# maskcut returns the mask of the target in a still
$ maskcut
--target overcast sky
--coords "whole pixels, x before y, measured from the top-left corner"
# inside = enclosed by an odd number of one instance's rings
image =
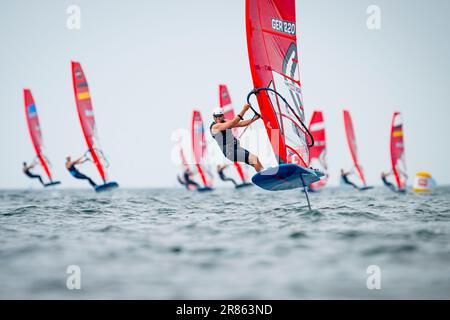
[[[82,156],[86,148],[77,116],[70,73],[70,60],[80,61],[89,82],[101,143],[111,163],[110,177],[126,187],[175,186],[180,166],[172,162],[174,144],[171,138],[174,131],[189,128],[192,108],[200,109],[209,126],[211,110],[218,105],[218,84],[227,83],[236,109],[241,107],[252,86],[246,46],[244,0],[90,1],[68,1],[54,0],[36,1],[0,1],[0,148],[0,188],[25,188],[37,185],[22,174],[21,163],[32,159],[34,154],[28,135],[23,109],[22,88],[27,87],[32,90],[39,114],[48,156],[53,164],[54,176],[68,187],[87,187],[86,183],[72,179],[64,167],[64,156]],[[332,177],[331,184],[338,184],[338,171],[341,167],[350,168],[351,164],[342,124],[342,108],[348,108],[352,112],[361,161],[370,184],[379,184],[379,172],[389,168],[389,131],[393,110],[403,111],[405,123],[406,160],[410,177],[418,170],[429,170],[441,184],[450,182],[449,157],[450,43],[448,39],[450,28],[450,0],[419,1],[401,0],[297,0],[297,28],[305,108],[308,120],[315,108],[324,110],[328,140],[328,160]],[[378,5],[381,9],[381,30],[369,30],[366,25],[368,5]],[[81,30],[67,29],[67,8],[73,3],[81,7]],[[87,165],[81,168],[99,181],[98,174]]]

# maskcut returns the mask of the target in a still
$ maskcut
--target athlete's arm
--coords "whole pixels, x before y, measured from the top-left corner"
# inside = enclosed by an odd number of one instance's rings
[[[80,158],[72,162],[72,164],[77,165],[77,164],[81,164],[87,161],[87,158],[81,157]]]
[[[227,121],[223,123],[218,123],[212,126],[212,129],[215,131],[222,131],[228,129],[230,129],[236,127],[238,123],[242,122],[241,119],[250,108],[250,105],[246,103],[240,113],[236,117],[229,121]]]
[[[234,126],[236,127],[245,127],[251,124],[256,121],[261,117],[258,116],[256,116],[251,119],[240,121],[239,123]]]

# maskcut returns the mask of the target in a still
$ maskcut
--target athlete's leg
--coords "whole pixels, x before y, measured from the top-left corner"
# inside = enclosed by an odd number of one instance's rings
[[[191,185],[195,186],[196,189],[197,187],[197,190],[200,186],[199,184],[192,180],[187,180],[186,183],[187,188],[190,184]]]
[[[37,175],[29,173],[28,176],[29,177],[33,179],[38,179],[42,185],[45,185],[40,175]]]
[[[95,188],[96,186],[97,188],[97,185],[91,178],[87,177],[87,179],[91,186]]]
[[[186,188],[189,189],[189,186],[194,186],[197,190],[200,187],[199,184],[194,181],[190,180],[189,179],[186,183]]]
[[[74,177],[81,180],[88,180],[89,184],[93,187],[97,187],[97,185],[92,179],[81,173],[77,172],[77,173]]]
[[[264,169],[263,168],[262,164],[260,162],[258,157],[250,153],[248,157],[248,164],[254,167],[257,172],[259,172]]]
[[[359,187],[355,184],[351,182],[349,182],[350,185],[357,189],[359,189]]]
[[[359,187],[348,179],[346,176],[343,176],[341,177],[344,183],[349,185],[359,190]]]
[[[393,191],[397,191],[396,190],[395,186],[391,183],[390,182],[387,184],[388,188],[389,188]]]
[[[236,187],[237,185],[237,184],[235,180],[231,178],[227,177],[223,178],[225,179],[221,179],[226,182],[227,181],[231,181]]]
[[[254,167],[257,172],[259,172],[264,169],[257,156],[256,156],[252,154],[247,150],[240,147],[234,150],[234,154],[233,157],[226,157],[232,161],[243,162]]]

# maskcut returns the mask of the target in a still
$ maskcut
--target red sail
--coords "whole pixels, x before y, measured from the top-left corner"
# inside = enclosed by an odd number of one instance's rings
[[[50,169],[45,157],[43,154],[43,142],[41,130],[39,120],[35,103],[32,95],[30,89],[24,89],[24,98],[25,112],[29,133],[37,156],[39,160],[40,164],[44,170],[50,181],[52,181],[52,177]]]
[[[348,144],[354,165],[360,178],[361,182],[365,185],[366,185],[366,181],[361,167],[359,161],[358,157],[356,140],[354,130],[352,119],[350,114],[348,110],[344,110],[343,112],[344,120],[345,131]]]
[[[191,129],[192,133],[192,147],[195,163],[198,171],[203,182],[204,186],[211,186],[211,184],[208,180],[204,172],[203,167],[204,160],[206,149],[206,139],[205,134],[204,127],[200,111],[194,109],[192,117],[192,125]]]
[[[88,86],[87,80],[79,62],[72,62],[72,75],[75,98],[80,122],[89,151],[103,181],[106,182],[107,178],[105,169],[100,159],[99,153],[101,153],[97,133],[95,121],[91,99]]]
[[[227,86],[222,84],[223,85],[219,85],[219,98],[220,108],[222,108],[224,112],[224,115],[225,119],[230,120],[235,118],[235,114],[233,106],[231,100],[231,98],[228,91]],[[234,166],[235,166],[242,181],[244,184],[246,181],[246,177],[242,167],[238,162],[234,162]],[[237,129],[239,128],[233,128],[233,133],[236,138],[240,135],[240,130]]]
[[[250,66],[254,88],[270,88],[274,90],[287,100],[290,108],[275,94],[268,91],[261,91],[257,96],[259,106],[266,130],[276,157],[280,163],[296,163],[303,166],[308,166],[309,160],[308,142],[303,128],[298,119],[303,123],[305,119],[302,98],[298,55],[297,48],[295,0],[246,0],[246,20],[247,42]]]
[[[405,189],[406,185],[406,163],[404,155],[405,150],[404,145],[403,120],[401,115],[399,112],[395,112],[393,116],[391,128],[390,150],[391,154],[391,160],[392,168],[398,188],[399,189]]]
[[[328,168],[326,158],[326,139],[324,119],[322,111],[314,111],[309,125],[309,130],[313,136],[314,140],[314,146],[310,148],[310,165],[315,168],[316,168],[325,173],[327,173]],[[327,180],[326,178],[314,183],[309,187],[312,189],[318,189],[326,185]]]

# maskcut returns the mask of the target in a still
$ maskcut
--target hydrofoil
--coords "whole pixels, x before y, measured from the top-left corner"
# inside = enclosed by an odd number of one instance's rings
[[[308,194],[307,187],[321,179],[325,175],[320,171],[303,167],[296,164],[282,164],[276,167],[271,167],[256,174],[251,178],[254,184],[268,191],[278,191],[289,190],[298,188],[302,188],[306,195],[309,209],[311,210],[311,207]]]
[[[119,184],[116,182],[107,182],[109,183],[104,183],[106,184],[96,186],[95,189],[96,192],[100,192],[109,191],[115,189],[119,187]]]
[[[54,181],[44,184],[44,187],[49,187],[61,184],[61,182],[59,181]]]

